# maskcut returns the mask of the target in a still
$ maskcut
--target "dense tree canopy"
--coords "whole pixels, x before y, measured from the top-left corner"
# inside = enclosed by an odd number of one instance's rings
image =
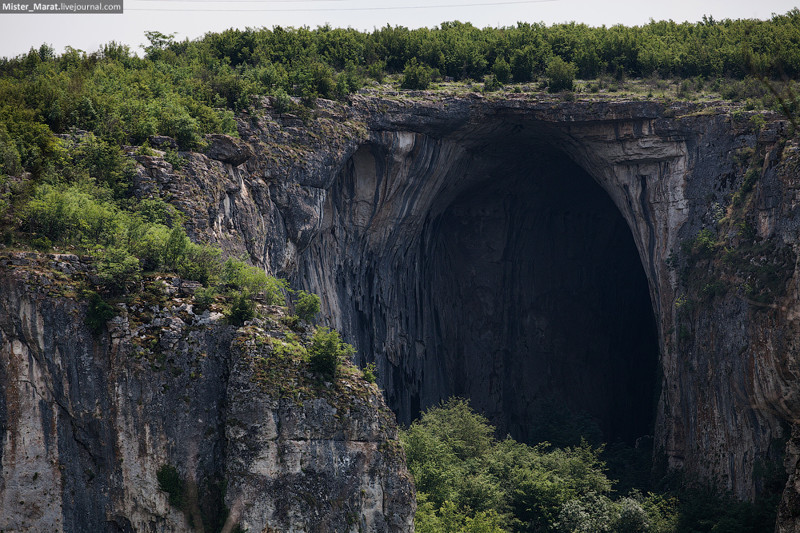
[[[643,26],[592,27],[574,23],[551,25],[520,23],[513,27],[480,29],[461,22],[446,22],[435,28],[412,29],[388,26],[368,32],[328,27],[228,30],[193,41],[175,41],[172,35],[148,31],[144,57],[135,56],[127,46],[112,42],[92,54],[70,48],[58,57],[46,43],[17,58],[0,60],[0,142],[4,148],[3,173],[11,172],[17,158],[24,167],[36,171],[54,150],[49,132],[63,133],[72,128],[85,129],[112,143],[140,144],[156,133],[175,137],[183,148],[195,148],[205,132],[235,132],[233,113],[247,106],[250,95],[303,96],[308,103],[318,96],[334,99],[359,89],[367,75],[381,80],[385,74],[409,73],[408,87],[424,87],[428,77],[481,80],[491,73],[502,83],[527,82],[545,75],[548,66],[563,65],[584,80],[603,74],[619,77],[669,76],[740,79],[749,75],[796,78],[800,72],[800,12],[796,9],[768,20],[714,20],[708,17],[697,23],[653,22]]]

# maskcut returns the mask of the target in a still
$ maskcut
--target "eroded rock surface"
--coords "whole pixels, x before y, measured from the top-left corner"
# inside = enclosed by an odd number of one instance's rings
[[[416,93],[410,96],[361,94],[344,104],[321,101],[311,122],[273,114],[267,104],[239,117],[239,137],[217,155],[185,153],[185,165],[178,170],[160,156],[138,156],[137,195],[160,194],[186,213],[194,239],[218,243],[230,254],[247,254],[254,263],[322,296],[324,319],[357,347],[359,363],[374,361],[389,404],[403,423],[444,397],[464,393],[499,426],[523,438],[534,439],[541,406],[553,401],[575,411],[588,411],[608,437],[629,440],[652,432],[658,461],[729,490],[741,498],[753,498],[767,483],[763,476],[785,455],[787,482],[779,522],[782,531],[797,531],[797,455],[788,439],[800,419],[798,356],[798,146],[787,134],[788,122],[771,113],[750,121],[750,113],[719,103],[630,101],[596,98],[566,102],[555,96],[509,95],[494,97]],[[318,446],[314,426],[303,422],[291,430],[246,425],[234,432],[214,428],[235,446],[248,434],[262,457],[252,464],[225,463],[242,473],[241,491],[260,485],[281,449],[300,466],[312,456],[327,464],[335,449]],[[242,514],[255,528],[273,516],[282,521],[298,514],[291,498],[284,507],[255,507]],[[0,412],[45,410],[31,418],[53,419],[41,402],[19,403],[12,388]],[[371,486],[372,474],[344,469],[344,478]],[[57,526],[58,517],[52,502],[37,509]],[[355,445],[347,451],[368,462],[375,453]],[[284,450],[271,443],[275,433],[295,443]],[[35,382],[36,371],[21,366],[13,371]],[[98,489],[97,503],[116,496],[113,490]],[[34,311],[14,307],[7,316],[33,316]],[[8,340],[4,354],[28,353]],[[47,423],[29,422],[39,435]],[[339,508],[358,505],[351,495]],[[14,465],[30,460],[15,453]]]
[[[92,274],[92,266],[73,256],[16,253],[0,257],[0,427],[2,431],[0,494],[0,529],[7,532],[40,531],[65,532],[161,532],[194,531],[188,520],[205,523],[206,531],[219,531],[230,508],[232,520],[254,531],[410,531],[415,497],[398,442],[396,424],[374,385],[366,383],[355,368],[327,388],[317,386],[314,376],[296,376],[287,370],[266,383],[298,383],[295,391],[263,386],[251,365],[271,366],[272,345],[291,333],[280,321],[280,308],[266,309],[266,318],[239,330],[225,324],[219,308],[194,311],[191,285],[174,278],[147,280],[143,290],[96,336],[85,324],[87,304],[76,297],[84,279]],[[161,490],[157,474],[167,466],[182,478],[184,508],[168,504],[168,494]],[[246,342],[258,332],[259,346]]]

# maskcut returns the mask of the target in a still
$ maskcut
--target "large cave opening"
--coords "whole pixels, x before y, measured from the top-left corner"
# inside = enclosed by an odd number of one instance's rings
[[[458,138],[442,140],[419,134],[389,133],[360,148],[347,163],[327,195],[321,229],[299,263],[298,283],[322,295],[325,318],[358,348],[357,363],[377,362],[380,386],[402,425],[410,424],[425,409],[452,396],[464,396],[504,434],[531,443],[546,440],[559,445],[574,443],[583,436],[594,442],[633,442],[642,435],[652,435],[657,395],[658,337],[648,282],[631,230],[609,194],[561,149],[558,139],[537,128],[500,121],[475,128]]]
[[[557,149],[533,150],[514,150],[516,157],[503,156],[481,170],[482,175],[454,197],[444,209],[424,226],[420,242],[421,299],[431,308],[425,328],[426,350],[441,362],[448,395],[465,396],[503,432],[526,442],[548,441],[566,443],[581,434],[594,440],[634,442],[639,436],[652,435],[656,396],[658,338],[648,284],[630,229],[606,192],[583,170]]]

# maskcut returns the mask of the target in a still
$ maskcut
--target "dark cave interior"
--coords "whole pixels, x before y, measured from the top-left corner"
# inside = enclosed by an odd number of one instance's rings
[[[434,315],[424,337],[444,366],[448,389],[442,396],[463,396],[497,425],[499,432],[527,442],[570,443],[578,434],[607,442],[622,441],[632,445],[639,436],[652,435],[657,385],[658,338],[647,280],[628,225],[605,191],[586,172],[557,150],[514,150],[525,157],[503,157],[455,197],[424,229],[420,241],[424,297]]]

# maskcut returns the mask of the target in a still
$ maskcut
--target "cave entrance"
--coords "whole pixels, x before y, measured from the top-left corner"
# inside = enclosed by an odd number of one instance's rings
[[[555,444],[570,444],[582,435],[593,441],[634,443],[638,437],[653,434],[657,381],[658,335],[646,277],[628,225],[605,191],[582,169],[561,152],[517,150],[527,156],[501,157],[463,190],[424,227],[421,242],[425,300],[432,313],[426,341],[427,349],[437,354],[449,387],[448,394],[466,397],[502,431],[528,443],[547,440]]]

